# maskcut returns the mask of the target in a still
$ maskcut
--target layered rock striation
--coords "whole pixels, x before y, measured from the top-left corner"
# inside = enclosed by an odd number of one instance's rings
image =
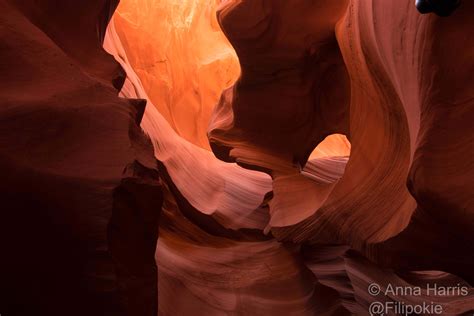
[[[122,0],[119,7],[116,1],[0,1],[0,76],[3,80],[0,89],[0,164],[4,181],[1,186],[3,205],[0,221],[2,256],[0,267],[0,312],[9,315],[273,315],[368,315],[372,303],[418,305],[428,301],[441,307],[444,315],[467,315],[474,310],[473,246],[470,237],[474,230],[473,177],[474,140],[472,136],[474,40],[471,3],[454,1],[296,0],[248,0],[208,1]],[[375,282],[383,293],[390,287],[408,288],[441,286],[467,289],[461,293],[375,294],[367,290]]]

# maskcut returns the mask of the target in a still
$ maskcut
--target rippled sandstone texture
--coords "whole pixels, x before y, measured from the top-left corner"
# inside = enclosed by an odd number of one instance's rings
[[[436,97],[440,94],[449,94],[449,100],[471,100],[454,89],[454,81],[445,81],[440,68],[456,69],[449,58],[438,54],[436,49],[469,35],[458,31],[469,28],[468,14],[459,9],[451,20],[419,15],[412,1],[379,3],[371,1],[225,1],[218,9],[218,21],[239,57],[241,76],[234,86],[224,90],[209,123],[209,139],[215,155],[221,160],[238,163],[243,169],[229,163],[225,169],[197,142],[179,140],[180,131],[165,114],[147,110],[142,126],[155,143],[155,154],[163,164],[169,191],[165,211],[166,223],[159,228],[163,233],[158,249],[160,314],[185,314],[197,307],[211,314],[227,313],[245,314],[249,308],[258,313],[286,313],[284,307],[297,314],[364,314],[373,300],[365,290],[371,282],[400,285],[442,281],[457,282],[454,276],[442,272],[422,273],[405,271],[441,270],[456,274],[472,283],[472,245],[462,237],[472,230],[472,198],[468,193],[472,185],[472,139],[466,131],[470,127],[450,114],[445,122],[453,134],[441,128],[439,139],[457,143],[445,158],[435,155],[437,146],[424,146],[426,132],[438,130],[439,123],[429,122],[448,105]],[[245,286],[233,279],[245,280],[252,260],[234,258],[238,241],[239,257],[266,255],[260,259],[269,270],[278,269],[273,257],[280,257],[279,264],[292,259],[263,246],[273,238],[293,246],[294,259],[305,263],[300,273],[309,268],[316,278],[310,284],[291,279],[306,289],[297,301],[289,296],[277,297],[274,290],[284,294],[289,287],[283,279],[273,286],[276,276],[257,273],[272,287]],[[122,95],[145,98],[155,92],[147,87],[147,74],[134,70],[134,64],[144,63],[127,57],[140,55],[128,41],[134,34],[124,34],[127,11],[119,9],[120,17],[110,34],[108,50],[119,59],[130,77]],[[441,302],[446,314],[459,314],[473,308],[472,292],[459,302],[452,296]],[[468,94],[473,83],[466,76],[472,67],[472,48],[465,49],[464,72],[450,72],[450,79],[461,78]],[[458,206],[427,203],[426,196],[417,194],[417,188],[432,196],[459,195]],[[447,170],[440,166],[423,174],[421,183],[414,185],[413,176],[419,166],[424,170],[437,160],[454,165]],[[443,191],[435,176],[452,170],[450,185]],[[314,148],[326,137],[335,133],[346,134],[352,145],[342,136],[327,137],[325,150]],[[178,304],[169,293],[182,293],[189,304]],[[459,115],[467,120],[472,117],[467,101]],[[447,220],[456,218],[457,208],[466,222],[453,223]],[[165,8],[165,2],[147,1],[149,7]],[[402,302],[414,304],[421,298],[407,297]],[[246,229],[262,230],[266,235],[250,234]],[[263,171],[269,178],[259,173],[246,173],[245,169]],[[457,152],[463,157],[456,160],[447,157]],[[234,190],[206,190],[223,186]],[[182,248],[189,249],[196,257],[188,256]],[[178,38],[187,37],[187,31],[183,29]],[[170,1],[168,10],[177,10]],[[289,265],[285,273],[294,274]],[[455,234],[448,232],[467,227]],[[194,81],[192,75],[183,82]],[[172,28],[166,24],[163,33]],[[152,67],[146,72],[157,73]],[[192,240],[186,239],[191,230]]]
[[[20,301],[30,314],[224,315],[367,315],[370,303],[375,301],[417,304],[430,300],[442,305],[444,315],[469,314],[474,308],[473,246],[470,237],[474,231],[473,188],[473,74],[472,3],[465,2],[448,18],[418,14],[413,0],[385,1],[230,0],[220,1],[123,0],[106,33],[103,46],[116,58],[121,68],[99,48],[114,6],[109,2],[49,2],[38,9],[36,2],[0,1],[4,8],[1,60],[3,84],[0,95],[7,105],[2,111],[2,170],[10,181],[2,186],[10,212],[2,212],[2,247],[6,247],[9,261],[2,262],[2,305],[17,315]],[[384,287],[435,284],[469,287],[466,296],[370,296],[366,289],[373,281]],[[114,85],[122,97],[148,100],[146,108],[143,102],[119,99]],[[139,123],[150,139],[151,145],[138,128]],[[17,57],[30,56],[27,64]],[[59,17],[54,14],[57,7],[63,14]]]

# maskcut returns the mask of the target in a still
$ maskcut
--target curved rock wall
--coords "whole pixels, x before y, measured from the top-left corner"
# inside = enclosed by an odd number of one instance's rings
[[[207,137],[207,125],[214,106],[220,96],[221,91],[234,83],[240,72],[236,54],[220,30],[214,13],[220,0],[200,1],[191,0],[173,1],[149,0],[127,0],[120,3],[114,16],[114,23],[122,44],[127,53],[128,60],[148,93],[150,99],[177,134],[204,149],[210,149]]]
[[[138,127],[145,108],[145,100],[125,100],[117,95],[126,76],[117,62],[103,50],[101,39],[116,1],[2,1],[0,5],[0,104],[0,161],[2,180],[0,186],[2,205],[0,216],[0,248],[2,252],[0,267],[0,314],[8,315],[155,315],[157,310],[156,293],[157,289],[154,256],[156,246],[158,219],[162,201],[161,185],[151,142]]]
[[[238,55],[242,75],[234,86],[225,90],[213,111],[209,124],[209,138],[213,152],[220,159],[258,172],[246,175],[239,171],[241,184],[219,196],[233,195],[232,205],[241,205],[230,215],[222,218],[225,209],[214,202],[220,200],[205,190],[208,177],[230,184],[238,173],[222,171],[212,155],[197,148],[199,142],[193,139],[169,141],[175,133],[157,130],[167,113],[147,111],[142,126],[154,141],[156,157],[162,161],[167,183],[166,225],[162,225],[163,236],[157,249],[160,290],[160,314],[186,314],[193,308],[200,308],[210,314],[246,314],[249,307],[262,313],[282,312],[285,305],[296,314],[365,314],[374,298],[367,294],[367,286],[374,282],[403,286],[441,282],[464,282],[473,280],[467,267],[472,265],[470,246],[460,239],[472,229],[472,208],[469,194],[472,139],[464,132],[470,128],[454,114],[431,108],[447,108],[451,101],[460,108],[459,117],[469,121],[469,88],[458,93],[451,83],[462,81],[471,87],[468,75],[472,63],[466,59],[458,72],[441,48],[448,43],[455,45],[468,25],[467,13],[455,12],[451,22],[429,15],[421,16],[412,1],[385,2],[367,1],[223,1],[217,12],[218,22]],[[266,298],[269,289],[244,286],[242,273],[251,273],[252,258],[234,262],[235,256],[245,258],[252,254],[272,269],[274,254],[287,264],[293,260],[306,263],[297,269],[306,276],[308,267],[317,279],[301,283],[311,300],[280,298],[279,308]],[[128,54],[139,55],[129,42],[118,50],[111,49],[127,69],[133,88],[122,90],[123,95],[144,97],[156,91],[142,81],[146,74],[134,75],[134,62],[127,61]],[[437,300],[447,315],[454,315],[474,307],[471,290],[460,302],[454,296]],[[266,249],[275,238],[293,249],[290,258]],[[395,302],[415,305],[428,297],[389,298]],[[132,38],[115,22],[115,43]],[[177,308],[170,293],[184,293],[187,303]],[[242,205],[246,193],[254,195],[261,204]],[[248,175],[261,179],[262,191],[247,183]],[[426,169],[431,163],[434,167],[438,158],[454,168]],[[436,183],[448,169],[452,171],[450,184]],[[447,152],[460,154],[466,159],[443,161]],[[256,218],[253,226],[242,226],[241,216]],[[282,294],[290,286],[280,279],[275,286]],[[430,138],[433,144],[446,140],[450,145],[429,148]],[[266,283],[272,284],[276,276],[261,274]],[[181,144],[173,148],[173,156],[168,156],[168,143]],[[196,157],[207,164],[217,168],[206,168],[195,161]],[[472,56],[469,48],[456,59]],[[460,233],[447,236],[447,231],[458,228]],[[421,270],[442,270],[450,273],[434,272],[414,272]],[[441,212],[441,205],[455,213]],[[217,205],[216,211],[209,211],[208,205]],[[215,282],[222,279],[228,280],[224,285]],[[245,170],[230,164],[235,171]],[[457,218],[457,208],[464,213]],[[196,173],[201,181],[194,181]]]
[[[2,205],[0,224],[2,259],[0,263],[0,313],[8,315],[304,315],[367,315],[373,302],[415,305],[429,300],[443,307],[443,315],[469,314],[474,308],[473,246],[470,237],[474,229],[473,186],[473,42],[472,2],[462,1],[449,18],[419,14],[414,1],[336,0],[239,0],[217,1],[123,0],[110,23],[117,1],[0,1],[0,101],[0,153]],[[464,295],[369,295],[369,284],[406,287],[433,285],[466,287]]]

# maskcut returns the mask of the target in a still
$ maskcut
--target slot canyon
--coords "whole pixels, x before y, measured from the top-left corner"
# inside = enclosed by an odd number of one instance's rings
[[[474,315],[474,1],[463,0],[0,0],[0,155],[2,207],[0,221],[0,316],[54,316],[335,315]]]

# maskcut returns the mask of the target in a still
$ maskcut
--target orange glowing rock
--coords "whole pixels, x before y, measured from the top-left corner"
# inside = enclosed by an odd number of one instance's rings
[[[333,134],[328,136],[314,149],[309,158],[309,160],[317,158],[328,157],[347,157],[350,155],[351,145],[349,141],[345,135],[339,134]]]
[[[215,12],[220,1],[186,0],[180,1],[128,0],[121,2],[114,16],[113,21],[130,63],[141,81],[151,101],[179,135],[189,141],[205,149],[209,149],[206,130],[212,110],[217,102],[223,89],[232,85],[238,77],[240,72],[237,56],[217,23]]]

